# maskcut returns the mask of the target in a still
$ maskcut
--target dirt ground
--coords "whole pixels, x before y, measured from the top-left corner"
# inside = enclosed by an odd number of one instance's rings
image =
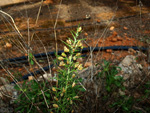
[[[85,38],[86,40],[84,43],[85,46],[113,46],[117,45],[122,46],[122,45],[127,46],[147,46],[146,41],[149,41],[150,31],[150,13],[149,15],[150,8],[150,4],[145,0],[142,1],[142,5],[141,8],[137,0],[132,0],[72,0],[74,1],[67,0],[63,0],[61,4],[59,0],[51,2],[44,2],[42,5],[41,2],[32,1],[0,8],[12,16],[18,28],[23,36],[22,40],[16,32],[15,33],[11,20],[7,17],[1,14],[0,28],[1,26],[0,35],[1,36],[0,47],[1,54],[0,55],[0,59],[12,58],[25,55],[25,52],[19,50],[18,47],[20,47],[18,41],[20,40],[24,43],[28,44],[28,39],[30,36],[30,46],[34,53],[38,53],[45,52],[43,45],[46,47],[47,51],[56,51],[56,40],[58,44],[58,50],[62,50],[63,46],[61,40],[66,41],[67,37],[71,37],[70,31],[76,29],[72,26],[78,26],[79,24],[83,26],[83,31],[81,34],[80,38]],[[102,58],[110,59],[112,53],[105,51]],[[53,30],[56,20],[58,18],[57,23],[56,38]],[[85,18],[87,14],[92,19],[77,21],[84,18]],[[11,48],[7,48],[6,45],[7,42],[13,46]],[[126,52],[120,52],[123,53],[119,58],[125,57]],[[37,24],[36,21],[37,17],[40,7],[41,7]],[[68,20],[74,20],[74,22],[65,22]],[[117,41],[112,41],[115,40],[117,37]],[[30,32],[28,32],[28,27],[29,29]],[[118,37],[120,38],[118,41]],[[113,59],[117,57],[113,57]]]
[[[19,42],[23,42],[25,49],[32,47],[32,52],[36,54],[45,52],[45,48],[48,51],[56,51],[56,42],[58,45],[58,50],[63,50],[63,45],[61,40],[65,41],[68,37],[72,37],[70,31],[75,30],[79,24],[81,25],[83,30],[79,38],[87,39],[83,43],[85,47],[92,46],[92,47],[117,46],[149,46],[150,40],[150,4],[148,0],[142,0],[141,8],[137,0],[64,0],[60,3],[61,0],[48,0],[42,4],[37,0],[29,0],[29,2],[2,7],[0,9],[6,12],[12,16],[15,22],[23,37],[20,37],[14,28],[11,20],[5,15],[1,14],[0,17],[0,60],[22,56],[28,55],[22,50],[22,47]],[[135,51],[130,52],[128,51],[122,51],[105,50],[107,51],[93,53],[94,63],[102,59],[120,62],[125,56],[130,54],[134,55]],[[32,68],[28,66],[14,68],[11,64],[9,70],[14,76],[19,77],[19,72],[23,75],[27,74],[30,71],[34,71],[39,69],[40,67],[36,65]],[[1,76],[6,77],[9,75],[2,69],[0,69]],[[47,61],[40,62],[41,66],[46,66],[48,65]],[[54,30],[53,30],[57,17],[56,36]],[[145,67],[150,64],[143,62]],[[84,62],[88,60],[90,61],[92,59],[84,59]],[[91,18],[86,20],[86,16],[88,16]],[[39,19],[36,18],[39,13]],[[74,21],[72,22],[66,22],[68,21]],[[52,58],[50,58],[52,64]],[[4,65],[7,66],[7,64]]]

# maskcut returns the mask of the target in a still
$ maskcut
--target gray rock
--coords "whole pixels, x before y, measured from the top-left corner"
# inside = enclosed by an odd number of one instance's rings
[[[17,91],[14,89],[14,85],[12,84],[7,84],[0,87],[0,97],[3,98],[6,96],[7,97],[12,97],[14,91]]]
[[[141,78],[138,76],[143,75],[141,73],[141,69],[143,69],[143,68],[140,63],[139,65],[136,61],[136,57],[132,55],[127,55],[129,56],[126,56],[118,66],[121,67],[122,71],[122,72],[120,76],[122,76],[125,81],[124,84],[125,87],[128,87],[130,84],[130,86],[134,84],[135,80],[135,78]]]
[[[4,85],[9,84],[9,82],[6,78],[0,77],[0,85]]]
[[[125,80],[130,79],[128,78],[132,75],[130,74],[140,73],[140,69],[142,69],[142,66],[141,65],[137,63],[135,59],[136,59],[136,57],[132,55],[129,55],[125,57],[119,65],[119,67],[121,67],[123,74],[123,76]]]

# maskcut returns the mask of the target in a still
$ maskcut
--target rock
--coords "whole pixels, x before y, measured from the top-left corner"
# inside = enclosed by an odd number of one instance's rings
[[[5,96],[8,97],[6,96],[11,97],[13,96],[13,92],[17,90],[14,89],[14,84],[7,84],[0,87],[0,96],[1,98],[5,98]]]
[[[118,34],[115,30],[112,35],[115,36],[119,35]]]
[[[33,76],[29,76],[28,79],[28,81],[30,81],[34,79]]]
[[[136,57],[132,55],[129,55],[125,57],[119,65],[120,66],[123,68],[124,67],[128,67],[132,65],[132,64],[136,62],[135,57],[136,59]]]
[[[25,52],[25,56],[28,56],[27,52],[26,54]]]
[[[107,49],[106,52],[108,53],[112,53],[112,49]]]
[[[9,84],[9,82],[6,78],[0,77],[0,86],[3,85]]]
[[[124,33],[124,36],[127,36],[127,33]]]
[[[134,49],[130,48],[129,47],[128,52],[131,53],[136,54],[136,51]]]
[[[88,33],[84,33],[85,36],[88,36]]]
[[[49,82],[56,82],[58,80],[54,79],[54,78],[50,73],[48,74],[47,72],[45,75],[44,73],[42,77],[41,75],[38,79],[38,81],[43,81],[43,78]]]
[[[110,28],[111,31],[115,29],[114,28],[116,27],[112,26]]]
[[[4,46],[4,47],[9,49],[12,48],[12,44],[11,44],[7,42],[6,43]]]
[[[131,41],[131,38],[127,38],[128,41]]]
[[[53,1],[51,0],[48,0],[44,1],[44,4],[53,4]]]
[[[118,41],[122,41],[123,39],[122,38],[118,36],[117,39]]]
[[[115,42],[117,41],[117,38],[111,38],[113,39],[110,41]]]
[[[132,55],[127,55],[129,56],[126,56],[118,66],[121,67],[122,71],[121,75],[119,75],[123,77],[123,78],[126,82],[125,81],[124,86],[128,87],[128,86],[132,84],[132,86],[135,82],[135,78],[140,79],[140,75],[142,75],[140,70],[142,69],[142,66],[136,62],[136,57]]]
[[[124,30],[128,30],[128,28],[127,27],[123,27]]]

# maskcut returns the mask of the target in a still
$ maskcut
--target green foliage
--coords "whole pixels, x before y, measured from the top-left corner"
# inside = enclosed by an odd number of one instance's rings
[[[106,89],[109,93],[116,90],[116,89],[121,88],[123,90],[126,88],[121,84],[124,82],[123,77],[119,76],[114,76],[118,74],[118,72],[122,69],[119,67],[117,67],[113,65],[112,66],[109,64],[111,63],[105,60],[104,61],[102,66],[101,64],[102,68],[102,71],[98,73],[98,77],[105,78],[106,80]]]
[[[123,85],[124,81],[122,76],[117,76],[118,72],[122,69],[121,68],[113,65],[111,65],[111,63],[105,60],[104,59],[102,66],[101,64],[102,70],[102,71],[98,73],[98,77],[103,78],[101,79],[106,80],[105,82],[105,86],[106,92],[104,96],[103,97],[102,96],[103,100],[108,101],[112,100],[112,104],[110,104],[108,105],[112,108],[116,108],[117,110],[118,106],[123,112],[128,112],[130,111],[132,107],[133,99],[132,97],[129,97],[125,95],[121,95],[119,94],[119,90],[124,91],[125,89],[125,87]],[[113,95],[114,94],[117,96],[114,96],[114,98]],[[112,98],[112,96],[113,97],[113,100]]]
[[[31,53],[29,53],[29,63],[32,65],[34,65],[33,56],[33,54]]]
[[[58,68],[57,66],[57,76],[54,78],[57,82],[53,85],[48,82],[38,82],[34,80],[29,81],[23,83],[21,88],[16,86],[16,89],[21,91],[22,92],[16,101],[16,103],[20,105],[16,108],[16,111],[25,112],[35,113],[41,111],[45,113],[49,112],[62,113],[68,113],[72,111],[73,113],[73,106],[76,106],[76,101],[79,101],[79,93],[86,90],[78,83],[82,81],[82,79],[77,77],[77,71],[83,69],[82,64],[81,64],[76,60],[81,57],[81,54],[77,52],[79,48],[83,48],[82,44],[80,39],[76,39],[81,31],[81,27],[79,27],[75,33],[73,30],[72,35],[74,40],[70,39],[70,38],[65,42],[66,46],[64,46],[64,52],[60,55],[55,56],[57,57],[56,61],[59,66]],[[29,56],[29,60],[32,66],[34,64],[33,60],[33,56],[30,52]]]
[[[141,93],[142,97],[136,98],[130,94],[131,95],[126,95],[125,91],[130,90],[125,88],[123,84],[126,81],[124,81],[122,76],[117,76],[118,72],[122,69],[121,68],[113,65],[109,62],[105,60],[104,60],[102,64],[100,64],[100,67],[102,67],[101,72],[98,73],[97,77],[102,79],[103,83],[105,87],[104,92],[101,92],[103,96],[101,97],[104,103],[109,103],[109,105],[107,105],[115,111],[116,109],[118,112],[129,113],[142,113],[143,111],[139,109],[136,109],[132,106],[135,106],[138,102],[139,104],[146,100],[150,98],[150,82],[148,81],[142,84],[141,85],[141,89],[138,89],[139,92],[142,91]],[[146,112],[149,112],[150,110],[148,106],[150,104],[147,104],[144,106],[142,106]],[[108,106],[106,105],[105,105],[103,106]],[[121,94],[120,92],[121,90]],[[146,106],[147,105],[147,108]]]
[[[69,113],[71,110],[72,112],[72,107],[76,105],[75,103],[79,100],[79,92],[81,91],[85,91],[79,84],[80,81],[81,83],[81,79],[78,79],[76,74],[77,72],[77,70],[82,70],[83,67],[82,66],[79,62],[76,62],[77,59],[80,58],[80,53],[77,53],[77,49],[82,48],[82,44],[80,38],[78,41],[77,36],[78,38],[80,31],[78,30],[82,28],[79,27],[77,30],[77,32],[72,32],[72,37],[73,35],[74,40],[70,39],[70,38],[65,42],[64,42],[66,46],[64,48],[64,53],[61,53],[63,54],[57,56],[58,61],[59,59],[59,64],[58,75],[57,80],[58,82],[56,86],[53,90],[53,94],[52,94],[55,98],[53,101],[53,105],[57,105],[52,107],[55,107],[51,109],[52,112],[63,113]]]
[[[19,108],[18,106],[15,110],[16,112],[19,111],[22,113],[30,111],[32,113],[37,112],[37,108],[36,105],[33,104],[38,104],[38,106],[41,110],[46,112],[44,100],[43,95],[41,91],[41,87],[42,89],[43,90],[46,97],[49,97],[50,95],[50,91],[46,89],[48,88],[45,87],[46,84],[45,83],[39,84],[35,81],[33,80],[31,81],[26,82],[26,81],[22,84],[22,88],[18,87],[19,86],[15,86],[15,90],[16,89],[22,92],[19,96],[18,99],[14,102],[17,104],[19,104]],[[42,86],[39,86],[40,85]]]

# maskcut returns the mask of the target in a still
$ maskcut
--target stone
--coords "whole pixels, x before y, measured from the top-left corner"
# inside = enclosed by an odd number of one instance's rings
[[[38,81],[43,81],[43,78],[49,82],[56,82],[58,80],[54,79],[55,75],[54,78],[50,73],[46,73],[45,75],[44,73],[42,77],[41,75],[38,79]]]
[[[115,27],[113,25],[112,27],[111,25],[110,30],[113,31]]]
[[[122,41],[123,39],[122,38],[118,36],[117,39],[118,41]]]
[[[8,97],[12,97],[13,96],[13,92],[17,90],[14,89],[14,84],[7,84],[0,87],[0,96],[1,98],[5,98],[5,96]]]
[[[9,84],[9,82],[6,78],[0,77],[0,86],[3,85]]]
[[[112,36],[117,36],[118,34],[115,30],[112,34]]]
[[[106,52],[108,53],[112,53],[112,49],[107,49]]]
[[[30,81],[34,79],[33,76],[29,76],[28,79],[28,81]]]
[[[115,42],[117,41],[117,38],[111,38],[113,39],[110,41]]]
[[[88,33],[84,33],[85,36],[88,36]]]
[[[128,30],[128,28],[127,27],[123,27],[124,30]]]
[[[140,75],[142,75],[141,69],[143,69],[141,65],[136,62],[136,57],[132,55],[127,55],[129,56],[126,56],[118,66],[121,68],[121,75],[119,76],[122,76],[125,81],[123,85],[126,87],[130,86],[128,85],[133,85],[135,82],[135,78],[139,78],[140,80]]]
[[[129,47],[128,52],[131,53],[136,54],[136,51],[134,49],[130,48]]]
[[[53,1],[51,0],[48,0],[44,1],[44,4],[53,4]]]
[[[12,44],[11,44],[7,42],[6,43],[4,46],[4,47],[9,49],[12,48]]]

